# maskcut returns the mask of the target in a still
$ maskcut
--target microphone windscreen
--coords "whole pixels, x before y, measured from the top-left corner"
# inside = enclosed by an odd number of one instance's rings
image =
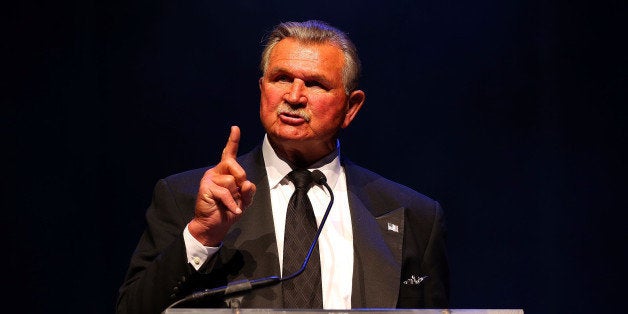
[[[313,171],[312,170],[312,174],[314,181],[317,184],[321,185],[325,183],[326,183],[327,180],[325,175],[319,170],[318,169]]]

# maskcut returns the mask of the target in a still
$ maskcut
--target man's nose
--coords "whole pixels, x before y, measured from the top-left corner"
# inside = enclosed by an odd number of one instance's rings
[[[303,104],[307,103],[307,98],[305,95],[305,81],[298,79],[294,79],[289,89],[284,96],[284,100],[290,104]]]

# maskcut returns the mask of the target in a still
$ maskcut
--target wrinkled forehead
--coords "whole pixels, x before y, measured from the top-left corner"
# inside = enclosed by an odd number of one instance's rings
[[[272,50],[269,57],[268,71],[273,71],[273,68],[279,67],[314,68],[320,68],[329,71],[342,71],[344,64],[344,56],[341,49],[338,46],[331,43],[314,43],[302,42],[291,38],[287,38],[280,41]]]

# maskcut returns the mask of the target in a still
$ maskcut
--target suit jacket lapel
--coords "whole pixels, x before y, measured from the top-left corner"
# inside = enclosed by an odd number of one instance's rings
[[[354,261],[352,299],[352,308],[394,308],[397,302],[399,291],[401,267],[401,254],[403,235],[403,229],[398,232],[387,233],[385,238],[381,225],[387,230],[388,222],[403,228],[403,210],[395,212],[391,219],[382,219],[378,222],[371,211],[376,211],[372,199],[375,194],[369,193],[367,187],[369,182],[365,181],[352,164],[346,162],[345,167],[347,180],[349,204],[351,211],[353,230],[354,252]],[[398,243],[391,247],[391,242]]]

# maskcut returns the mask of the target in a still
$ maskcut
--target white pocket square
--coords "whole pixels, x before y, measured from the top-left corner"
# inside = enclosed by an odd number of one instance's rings
[[[427,276],[421,276],[423,277],[412,275],[410,278],[404,281],[403,280],[403,284],[410,285],[417,285],[421,283],[423,281],[429,277]]]

